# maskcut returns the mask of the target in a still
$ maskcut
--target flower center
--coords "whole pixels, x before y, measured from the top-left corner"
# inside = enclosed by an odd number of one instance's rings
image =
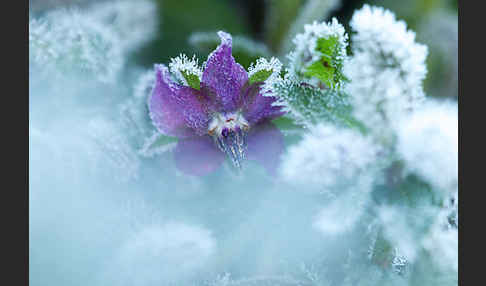
[[[245,156],[246,144],[246,137],[249,125],[245,118],[238,111],[237,113],[225,114],[219,114],[214,115],[212,120],[209,125],[208,132],[209,135],[213,136],[215,142],[219,149],[226,154],[237,168],[241,168],[242,162]]]
[[[209,125],[208,130],[208,134],[212,136],[225,136],[231,131],[238,131],[236,130],[241,129],[246,132],[249,128],[249,124],[239,111],[235,113],[223,114],[219,113],[215,114],[212,119]]]

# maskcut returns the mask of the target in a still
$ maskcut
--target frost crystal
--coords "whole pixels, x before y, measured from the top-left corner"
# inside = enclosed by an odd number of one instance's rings
[[[448,102],[442,103],[432,101],[426,103],[424,106],[409,116],[402,119],[397,130],[398,142],[397,149],[409,167],[410,171],[414,172],[421,176],[436,187],[443,191],[445,195],[452,195],[457,190],[458,184],[458,115],[457,104]]]
[[[191,60],[184,54],[180,54],[177,58],[172,58],[169,67],[171,73],[184,85],[199,89],[199,84],[202,78],[203,70],[199,67],[197,57],[196,59],[195,54]]]
[[[248,70],[248,76],[250,80],[255,82],[258,81],[264,81],[271,77],[279,76],[282,66],[281,62],[277,58],[273,57],[268,61],[264,58],[257,59],[256,64],[251,64]]]
[[[306,126],[312,126],[321,122],[330,122],[337,125],[348,126],[354,124],[349,117],[350,108],[348,96],[340,91],[318,88],[305,83],[296,82],[290,78],[289,74],[286,74],[285,78],[275,77],[275,79],[267,81],[264,89],[268,91],[268,95],[276,97],[278,100],[273,104],[277,106],[282,106],[284,110],[288,112],[288,116],[292,117],[297,123]]]
[[[292,42],[296,45],[295,50],[288,55],[290,63],[289,73],[294,80],[302,80],[314,85],[318,85],[320,80],[330,88],[340,87],[343,83],[342,68],[342,64],[346,57],[346,50],[348,37],[343,26],[334,17],[330,23],[320,23],[316,22],[304,26],[305,32],[297,35]]]
[[[347,88],[347,92],[353,97],[354,115],[368,126],[372,126],[375,133],[380,134],[388,127],[387,122],[392,122],[396,116],[413,107],[424,98],[422,82],[426,74],[425,60],[427,55],[427,47],[415,42],[415,33],[407,30],[405,22],[395,19],[394,13],[379,7],[371,7],[365,4],[362,9],[355,12],[350,23],[352,29],[356,32],[352,37],[354,56],[344,64],[345,74],[351,81]]]

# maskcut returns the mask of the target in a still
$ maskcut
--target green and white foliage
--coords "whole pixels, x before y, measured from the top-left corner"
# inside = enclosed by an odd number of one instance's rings
[[[328,122],[333,124],[356,127],[358,123],[350,117],[351,106],[349,103],[349,98],[346,94],[339,90],[321,89],[305,83],[296,82],[287,75],[284,79],[280,78],[274,81],[271,81],[267,84],[272,86],[267,89],[272,91],[270,94],[277,96],[279,100],[276,104],[283,105],[288,114],[295,122],[304,126],[311,126],[321,122]]]
[[[333,18],[331,22],[327,23],[323,22],[321,23],[315,22],[304,26],[304,33],[297,34],[293,41],[295,48],[288,56],[290,77],[295,80],[308,83],[312,85],[330,89],[338,89],[345,83],[345,78],[342,73],[343,63],[346,59],[346,50],[348,37],[342,25],[338,23],[337,19]]]
[[[170,71],[176,78],[180,83],[186,86],[189,86],[195,89],[199,90],[203,72],[201,67],[199,66],[198,61],[194,56],[190,60],[186,55],[182,54],[175,58],[172,58],[169,67]]]

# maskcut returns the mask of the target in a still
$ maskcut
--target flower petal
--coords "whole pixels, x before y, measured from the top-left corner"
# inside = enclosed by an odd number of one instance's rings
[[[240,90],[248,80],[248,75],[244,68],[236,62],[232,55],[232,40],[231,35],[221,31],[217,33],[221,39],[221,44],[209,56],[204,69],[202,77],[202,89],[207,89],[206,93],[212,94],[220,106],[220,112],[231,112],[236,110],[240,102]]]
[[[208,100],[202,93],[192,88],[179,85],[171,80],[167,67],[163,65],[155,65],[156,75],[156,80],[149,103],[150,116],[154,124],[161,133],[168,135],[180,137],[188,137],[196,135],[202,135],[206,133],[209,121],[209,117],[207,105]]]
[[[280,163],[280,158],[284,148],[283,135],[277,127],[269,122],[252,127],[248,135],[247,158],[251,160],[255,160],[264,166],[267,171],[270,175],[274,176]]]
[[[223,163],[225,156],[215,145],[212,138],[208,136],[199,136],[180,140],[177,145],[174,151],[174,156],[176,167],[181,171],[189,175],[200,176],[205,175],[215,170]]]
[[[266,119],[273,119],[278,117],[284,114],[285,112],[281,110],[282,106],[271,106],[276,100],[276,98],[272,96],[263,96],[260,91],[261,89],[262,83],[254,83],[246,88],[242,93],[243,101],[243,115],[246,120],[251,124],[249,125],[254,125],[259,123]]]

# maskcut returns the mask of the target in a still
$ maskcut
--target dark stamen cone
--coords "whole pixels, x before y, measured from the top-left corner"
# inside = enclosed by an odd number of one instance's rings
[[[231,160],[234,165],[237,169],[242,169],[242,162],[245,157],[246,147],[246,139],[247,133],[243,130],[239,128],[234,129],[224,129],[220,135],[215,137],[216,143],[220,150],[226,154]]]

